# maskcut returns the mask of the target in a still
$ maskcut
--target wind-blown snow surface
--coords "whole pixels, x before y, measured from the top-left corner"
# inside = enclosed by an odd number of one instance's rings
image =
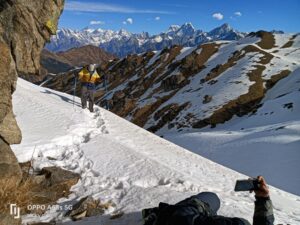
[[[20,161],[28,161],[34,154],[34,165],[36,169],[51,165],[60,166],[68,170],[80,173],[82,178],[72,189],[73,193],[67,198],[58,200],[58,204],[63,205],[72,203],[87,195],[91,195],[103,202],[110,201],[116,203],[104,215],[85,219],[78,222],[67,222],[62,219],[63,212],[57,211],[49,211],[43,216],[28,215],[23,217],[23,223],[31,221],[48,221],[55,217],[68,224],[101,224],[105,225],[116,224],[126,224],[135,225],[142,224],[140,212],[142,208],[155,206],[161,201],[174,203],[193,194],[203,191],[214,191],[220,196],[222,203],[219,213],[223,215],[243,217],[251,221],[253,210],[253,197],[248,193],[235,193],[233,189],[235,180],[245,176],[215,163],[156,136],[101,108],[97,108],[94,114],[81,110],[77,97],[75,106],[72,105],[72,96],[33,85],[19,78],[17,90],[13,96],[14,110],[23,134],[22,144],[13,146],[14,151]],[[271,187],[271,194],[275,208],[276,223],[291,224],[296,224],[300,222],[300,197]],[[109,214],[119,210],[125,213],[120,219],[109,220]]]

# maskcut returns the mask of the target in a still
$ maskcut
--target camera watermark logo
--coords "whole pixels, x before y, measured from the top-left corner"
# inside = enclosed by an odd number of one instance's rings
[[[20,208],[16,206],[18,205],[14,204],[10,204],[10,215],[14,216],[15,219],[19,219],[20,217]]]

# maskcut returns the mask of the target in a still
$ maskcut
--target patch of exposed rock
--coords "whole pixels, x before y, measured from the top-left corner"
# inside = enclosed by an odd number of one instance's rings
[[[84,217],[88,217],[100,215],[104,213],[106,209],[111,205],[107,203],[105,204],[103,204],[99,201],[101,200],[96,200],[91,197],[92,196],[88,196],[81,199],[81,200],[73,205],[72,210],[70,210],[64,215],[71,217],[72,220],[80,220],[84,218]]]

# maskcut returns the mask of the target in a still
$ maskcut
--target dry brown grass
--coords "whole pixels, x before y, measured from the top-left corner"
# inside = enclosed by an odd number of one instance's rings
[[[46,181],[43,177],[43,175],[29,175],[28,173],[32,163],[29,162],[25,163],[21,163],[20,165],[23,172],[23,177],[22,181],[18,185],[14,179],[0,179],[0,212],[9,213],[10,208],[10,204],[16,204],[20,209],[21,214],[35,213],[39,214],[43,214],[45,210],[39,209],[28,209],[28,205],[44,205],[46,210],[47,207],[55,204],[57,200],[63,197],[67,197],[70,193],[70,188],[77,183],[78,179],[74,178],[60,183],[50,185],[45,183]]]
[[[124,117],[126,116],[135,108],[136,104],[136,99],[126,98],[126,97],[122,99],[118,102],[121,102],[122,104],[121,106],[115,107],[111,109],[112,112],[120,116],[120,117]]]
[[[189,105],[189,102],[183,103],[185,104],[179,105],[174,103],[166,106],[162,109],[155,113],[154,118],[156,120],[160,119],[159,120],[156,125],[152,126],[149,129],[148,127],[148,131],[155,133],[158,130],[164,126],[169,122],[173,121],[180,112]]]
[[[21,208],[21,214],[25,212],[28,205],[32,202],[33,198],[31,197],[34,197],[29,194],[32,189],[33,189],[35,185],[31,178],[30,177],[25,180],[24,180],[17,186],[16,187],[16,182],[12,179],[4,179],[0,180],[0,212],[9,213],[10,204],[17,204],[17,206]]]
[[[145,67],[146,63],[144,57],[145,56],[137,55],[129,55],[121,61],[116,64],[110,71],[105,71],[108,75],[107,77],[109,86],[107,90],[111,90],[115,88],[123,83],[128,79],[135,75],[137,71],[136,69],[139,67]],[[150,56],[146,56],[147,59]]]
[[[157,110],[161,104],[162,104],[171,98],[177,91],[175,91],[170,94],[165,96],[164,96],[156,101],[155,103],[147,105],[141,108],[138,108],[135,112],[133,116],[132,122],[137,125],[141,127],[143,127],[148,120],[149,116]]]
[[[209,81],[217,77],[228,69],[236,65],[237,61],[245,56],[246,53],[241,53],[244,51],[237,51],[232,55],[234,56],[230,57],[226,63],[221,65],[218,65],[209,72],[205,78],[205,81]]]
[[[198,73],[205,68],[204,64],[206,63],[211,56],[218,52],[220,45],[221,44],[212,43],[208,43],[206,44],[200,45],[199,48],[189,55],[182,60],[181,67],[181,71],[186,78],[192,75],[194,75]],[[202,49],[200,55],[195,52],[200,49]]]
[[[264,65],[269,63],[273,57],[272,55],[266,52],[261,50],[256,47],[251,45],[246,47],[243,49],[246,53],[251,52],[258,52],[264,55],[264,56],[260,58],[260,65],[256,65],[254,70],[248,72],[247,76],[249,77],[249,80],[255,82],[254,84],[249,87],[249,91],[245,94],[238,97],[237,99],[230,101],[219,109],[214,112],[211,116],[205,119],[196,122],[193,125],[194,128],[201,128],[210,125],[214,127],[216,124],[223,123],[231,119],[235,115],[241,116],[246,114],[252,111],[262,99],[264,95],[264,88],[263,84],[262,73],[266,67]]]
[[[275,47],[275,39],[273,34],[269,32],[262,31],[258,31],[260,32],[257,32],[257,36],[261,38],[261,41],[256,44],[263,49],[271,49]]]
[[[281,48],[288,48],[292,46],[294,42],[294,41],[291,40],[289,41],[282,46]]]
[[[247,53],[252,52],[256,52],[260,53],[264,55],[261,59],[260,57],[260,62],[258,62],[265,65],[269,63],[270,63],[270,62],[273,58],[274,56],[271,54],[256,47],[252,45],[250,45],[246,46],[243,50]]]
[[[291,72],[290,70],[284,70],[279,73],[274,75],[270,78],[270,79],[266,81],[266,88],[269,89],[273,87],[278,81],[288,76]]]
[[[250,81],[256,82],[252,85],[251,85],[247,94],[242,95],[236,99],[231,101],[224,105],[219,109],[214,112],[211,116],[205,119],[201,120],[197,122],[192,126],[195,128],[201,128],[210,125],[214,127],[216,124],[223,123],[231,119],[235,115],[241,116],[248,113],[253,110],[253,109],[260,101],[264,95],[263,81],[261,77],[262,73],[266,66],[257,65],[255,70],[249,72],[248,75]]]
[[[294,45],[294,40],[297,36],[298,35],[293,35],[288,42],[284,44],[281,48],[287,48],[292,47],[293,43]]]
[[[158,83],[165,79],[167,76],[171,74],[172,70],[169,69],[167,72],[163,73],[165,70],[170,64],[171,68],[174,64],[171,64],[172,61],[180,54],[182,47],[180,46],[174,46],[173,48],[169,49],[164,49],[163,52],[165,53],[161,53],[161,56],[157,62],[158,62],[160,66],[158,67],[154,67],[156,69],[154,73],[152,73],[151,78],[154,82],[154,83]],[[158,89],[154,91],[151,96],[155,93],[161,89]],[[151,67],[153,67],[153,64],[152,65]]]

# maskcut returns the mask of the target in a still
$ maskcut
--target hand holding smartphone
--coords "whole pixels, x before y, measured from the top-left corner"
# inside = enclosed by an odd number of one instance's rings
[[[258,179],[252,178],[253,179],[241,180],[237,180],[236,183],[234,190],[235,191],[237,192],[242,191],[249,191],[258,190],[260,187],[260,183]]]

